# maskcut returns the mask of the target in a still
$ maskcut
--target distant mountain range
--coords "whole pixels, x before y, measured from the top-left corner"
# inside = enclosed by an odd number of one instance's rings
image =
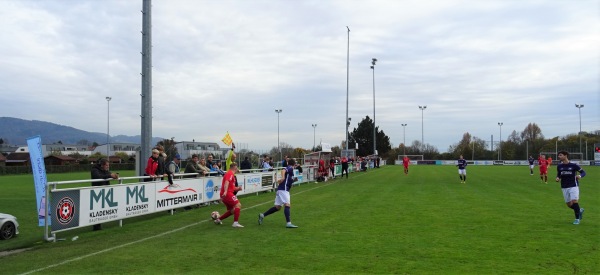
[[[89,132],[62,125],[42,121],[32,120],[26,120],[9,117],[0,117],[0,137],[4,142],[4,144],[19,145],[26,145],[27,138],[40,135],[43,144],[52,144],[60,142],[63,144],[72,144],[91,145],[95,142],[101,145],[106,143],[106,133]],[[141,144],[141,135],[132,136],[118,135],[109,137],[111,143],[130,143]],[[165,139],[158,137],[153,137],[151,144],[153,145]]]

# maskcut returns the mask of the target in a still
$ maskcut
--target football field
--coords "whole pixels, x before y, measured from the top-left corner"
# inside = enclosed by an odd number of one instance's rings
[[[467,184],[461,184],[455,166],[411,166],[409,176],[404,176],[402,166],[383,166],[366,172],[351,174],[349,179],[336,179],[321,183],[305,183],[292,189],[292,222],[300,227],[286,230],[283,210],[267,217],[262,225],[257,225],[257,215],[273,206],[274,192],[243,196],[240,222],[246,228],[231,228],[232,216],[221,225],[214,225],[209,216],[212,211],[225,211],[222,204],[185,211],[181,210],[172,216],[164,212],[123,221],[123,228],[117,222],[105,223],[101,232],[85,228],[59,233],[58,237],[66,240],[53,243],[43,242],[43,231],[35,225],[35,197],[31,176],[1,177],[0,211],[16,214],[21,224],[21,235],[14,239],[0,242],[0,251],[30,248],[26,251],[0,256],[0,274],[224,274],[599,274],[600,267],[600,167],[586,166],[587,177],[583,178],[580,189],[580,205],[587,210],[580,225],[572,225],[574,212],[565,206],[559,184],[553,181],[557,171],[551,166],[548,184],[541,183],[536,168],[534,176],[530,176],[528,166],[467,166]],[[61,180],[70,180],[72,176],[62,176]],[[22,218],[15,213],[34,216]],[[56,180],[62,175],[51,175]]]

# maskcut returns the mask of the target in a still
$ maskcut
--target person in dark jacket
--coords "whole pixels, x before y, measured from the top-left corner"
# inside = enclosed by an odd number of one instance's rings
[[[109,161],[106,159],[100,159],[97,164],[94,165],[91,170],[91,179],[95,180],[98,179],[103,179],[106,181],[98,181],[92,182],[92,186],[101,186],[110,184],[110,179],[118,179],[120,174],[110,172],[109,167]],[[94,231],[102,229],[101,224],[96,224],[92,226]]]
[[[248,171],[252,169],[252,165],[248,157],[245,157],[243,161],[241,163],[241,167],[240,167],[243,173],[249,173],[252,171]]]
[[[159,152],[158,161],[158,166],[156,171],[157,177],[158,175],[158,180],[162,181],[164,176],[168,176],[167,173],[166,161],[167,157],[166,153],[164,151],[164,147],[161,145],[157,145],[155,148],[160,151]]]
[[[92,182],[92,186],[97,186],[108,185],[110,184],[108,179],[118,179],[118,173],[113,173],[109,171],[109,161],[106,159],[100,159],[97,164],[94,165],[91,170],[91,179],[103,179],[107,180],[105,181]]]

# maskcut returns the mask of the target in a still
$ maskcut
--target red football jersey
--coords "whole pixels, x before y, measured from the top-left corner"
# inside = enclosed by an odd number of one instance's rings
[[[403,164],[404,166],[408,166],[410,162],[410,160],[406,157],[404,157],[403,160]]]
[[[547,168],[548,163],[546,159],[540,158],[538,161],[540,167]]]
[[[231,171],[227,171],[223,178],[222,182],[221,191],[220,189],[220,194],[222,197],[224,192],[226,183],[228,180],[228,187],[226,196],[229,197],[234,196],[235,184],[235,180],[233,171],[229,170]]]

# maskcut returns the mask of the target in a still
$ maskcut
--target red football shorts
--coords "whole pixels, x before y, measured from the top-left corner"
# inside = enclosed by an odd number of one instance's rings
[[[235,195],[231,196],[224,196],[226,197],[222,198],[222,202],[225,204],[227,209],[229,210],[233,209],[235,205],[239,203],[239,201]]]

